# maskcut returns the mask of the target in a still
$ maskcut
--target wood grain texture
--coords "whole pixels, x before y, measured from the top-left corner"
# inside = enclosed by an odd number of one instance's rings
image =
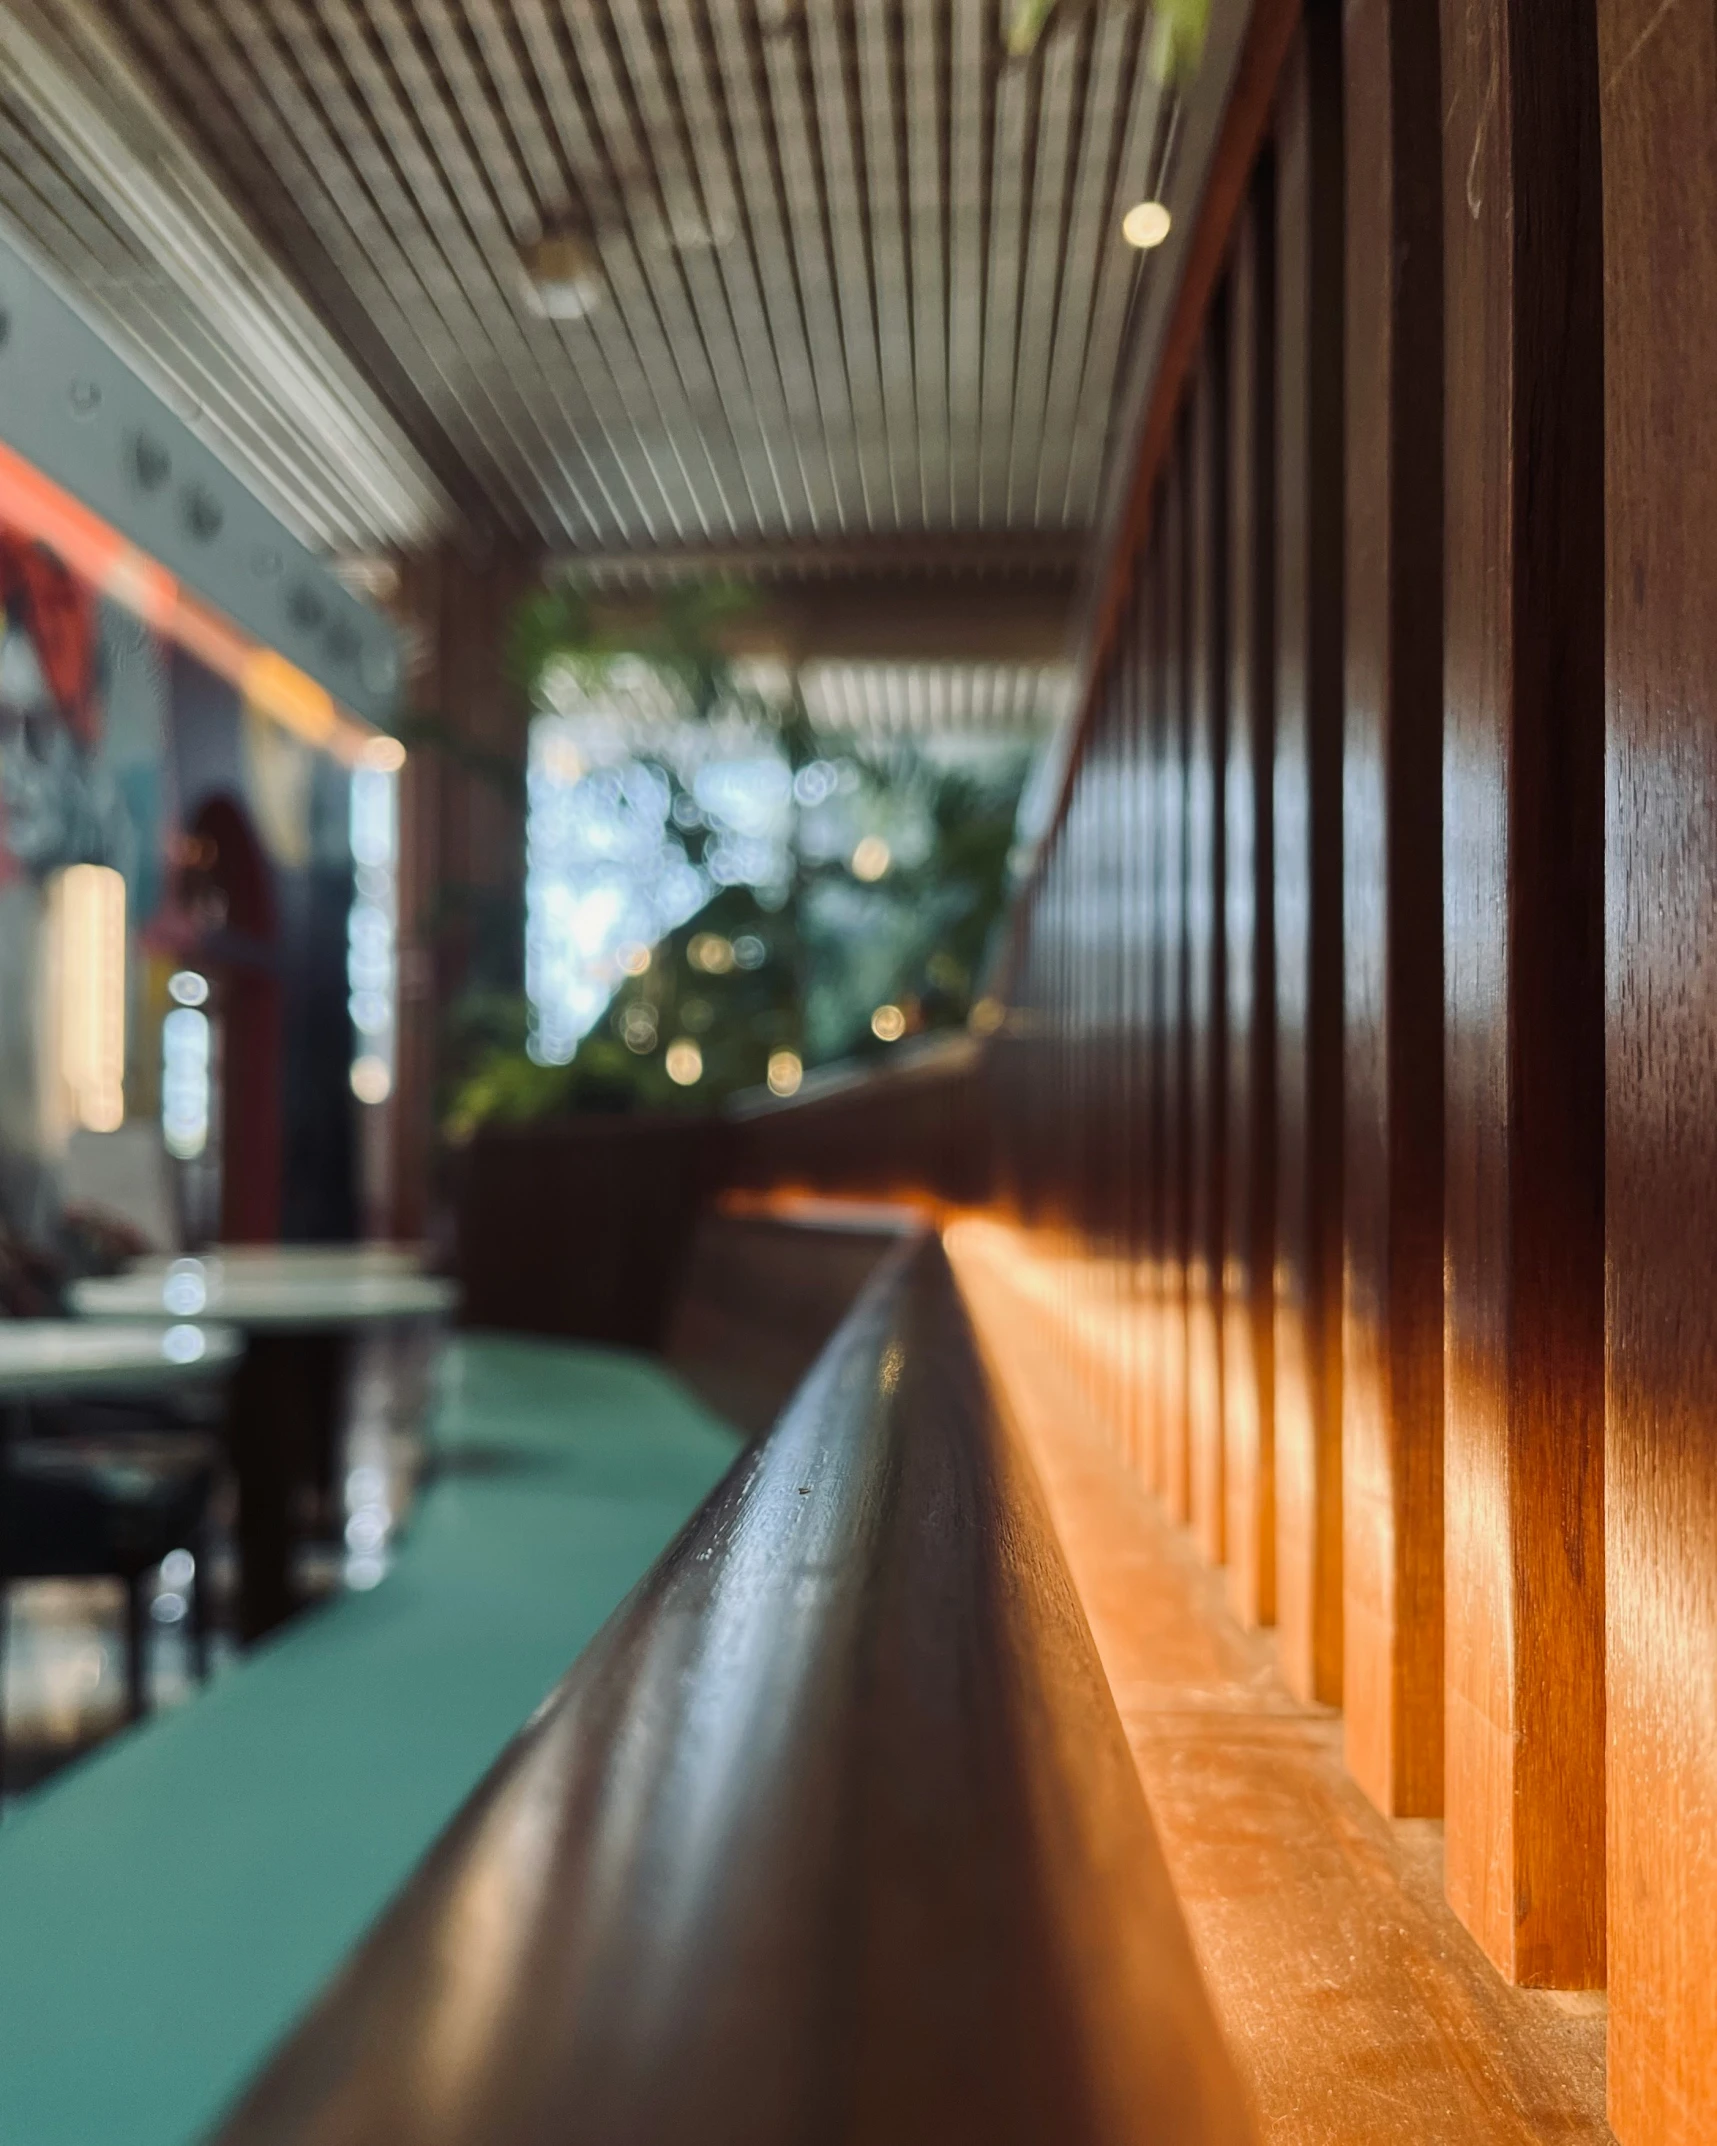
[[[1442,1389],[1443,1044],[1441,742],[1442,706],[1442,177],[1436,16],[1413,0],[1347,0],[1345,19],[1347,509],[1344,790],[1345,1066],[1343,1465],[1345,1750],[1355,1777],[1384,1812],[1405,1817],[1441,1814],[1444,1772]]]
[[[1167,1493],[1169,1387],[1164,1349],[1170,1173],[1168,1151],[1170,1076],[1170,974],[1167,930],[1170,859],[1164,803],[1169,774],[1169,708],[1168,615],[1170,568],[1166,503],[1158,503],[1146,562],[1146,609],[1144,627],[1147,644],[1142,841],[1147,853],[1145,948],[1147,967],[1145,1216],[1140,1245],[1141,1343],[1145,1356],[1141,1386],[1146,1417],[1144,1483],[1160,1497]]]
[[[1154,1837],[1119,1721],[1031,1468],[993,1402],[941,1248],[931,1239],[897,1256],[874,1278],[787,1416],[744,1458],[490,1776],[324,2000],[250,2091],[221,2135],[226,2146],[517,2146],[539,2140],[772,2142],[1172,2142],[1239,2146],[1251,2133]]]
[[[1595,32],[1589,4],[1548,12],[1509,0],[1445,0],[1442,15],[1446,307],[1445,866],[1447,1093],[1445,1312],[1448,1890],[1456,1909],[1503,1972],[1525,1982],[1586,1986],[1603,1982],[1603,1180],[1602,817],[1603,443],[1601,238]]]
[[[1711,1426],[1717,1362],[1711,1271],[1717,1228],[1717,974],[1711,936],[1717,905],[1717,438],[1712,431],[1711,352],[1717,345],[1717,24],[1710,9],[1598,0],[1604,182],[1607,567],[1607,1087],[1608,1375],[1606,1444],[1610,2114],[1623,2146],[1690,2146],[1717,2136],[1717,1557],[1717,1450]]]
[[[1186,818],[1188,763],[1188,642],[1189,456],[1184,422],[1165,485],[1163,631],[1164,702],[1158,816],[1161,900],[1159,918],[1163,992],[1163,1235],[1158,1259],[1157,1322],[1162,1453],[1159,1485],[1167,1510],[1176,1521],[1188,1521],[1191,1510],[1186,1282],[1190,1199],[1188,972],[1186,877]]]
[[[1294,1699],[1277,1673],[1268,1636],[1244,1631],[1228,1609],[1224,1585],[1088,1433],[1059,1379],[1056,1351],[1032,1307],[1033,1240],[976,1218],[953,1224],[946,1239],[982,1343],[1031,1448],[1139,1768],[1218,2014],[1244,2078],[1264,2146],[1611,2146],[1604,2119],[1603,2002],[1511,1988],[1498,1977],[1443,1901],[1435,1824],[1386,1821],[1344,1771],[1338,1717]]]
[[[1342,193],[1340,19],[1333,3],[1309,5],[1283,77],[1277,136],[1278,499],[1277,680],[1274,834],[1279,1141],[1275,1295],[1277,1514],[1277,1614],[1284,1674],[1300,1696],[1339,1703],[1342,1677],[1341,1342],[1340,1336],[1341,1058],[1342,438]]]
[[[1273,1298],[1276,1139],[1272,799],[1274,742],[1275,446],[1274,163],[1265,155],[1237,239],[1230,280],[1229,625],[1230,714],[1225,795],[1227,1066],[1227,1220],[1222,1260],[1226,1541],[1231,1598],[1243,1623],[1268,1624],[1275,1616],[1275,1484]]]
[[[1188,431],[1189,552],[1186,839],[1188,1254],[1186,1271],[1188,1463],[1191,1523],[1205,1555],[1219,1564],[1225,1555],[1222,1305],[1224,1220],[1227,1209],[1227,998],[1224,911],[1228,742],[1228,325],[1225,287],[1215,297],[1201,370],[1192,395]]]

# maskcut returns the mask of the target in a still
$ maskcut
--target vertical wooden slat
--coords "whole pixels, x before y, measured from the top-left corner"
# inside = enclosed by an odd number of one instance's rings
[[[1601,220],[1595,31],[1590,0],[1548,12],[1501,0],[1445,0],[1442,12],[1446,306],[1445,851],[1447,1138],[1445,1305],[1447,1680],[1446,1874],[1450,1901],[1498,1967],[1520,1982],[1582,1986],[1603,1980],[1603,1132],[1602,871],[1603,457]]]
[[[1162,1449],[1161,1492],[1170,1515],[1183,1522],[1190,1516],[1186,1326],[1186,1262],[1189,1194],[1185,822],[1187,750],[1186,659],[1187,452],[1184,422],[1179,428],[1164,490],[1163,707],[1159,809],[1163,1006],[1163,1243],[1159,1259],[1158,1342],[1161,1366]]]
[[[1349,1768],[1380,1808],[1393,1815],[1438,1815],[1443,1800],[1442,1164],[1442,173],[1436,17],[1413,0],[1348,0],[1344,32],[1347,199],[1347,604],[1343,838],[1346,1002],[1343,1440],[1345,1748]]]
[[[1121,1034],[1127,1150],[1119,1176],[1118,1287],[1124,1330],[1124,1369],[1128,1399],[1128,1453],[1133,1473],[1143,1482],[1148,1472],[1149,1411],[1141,1281],[1144,1212],[1148,1195],[1149,1031],[1149,851],[1145,809],[1148,737],[1150,579],[1148,559],[1137,560],[1128,633],[1130,684],[1120,775],[1120,874],[1123,911],[1120,947],[1123,1005]]]
[[[1277,1612],[1284,1674],[1299,1696],[1335,1703],[1342,1696],[1340,1431],[1342,516],[1342,173],[1339,15],[1330,0],[1311,0],[1284,74],[1278,114],[1277,213],[1278,402],[1277,697],[1274,827],[1279,1142],[1276,1283]]]
[[[1610,2119],[1623,2146],[1689,2146],[1717,2135],[1717,1614],[1717,1305],[1711,1282],[1717,1231],[1717,981],[1711,933],[1717,902],[1717,439],[1712,423],[1712,351],[1717,348],[1717,26],[1710,8],[1665,12],[1654,0],[1598,0],[1604,194],[1607,487],[1607,1088],[1608,1376],[1606,1444]]]
[[[1275,1186],[1275,1083],[1272,774],[1274,747],[1275,454],[1274,163],[1265,153],[1238,237],[1231,274],[1230,351],[1229,729],[1226,786],[1226,980],[1228,1007],[1227,1218],[1223,1261],[1224,1401],[1229,1592],[1237,1612],[1247,1624],[1269,1624],[1275,1617],[1275,1503],[1273,1293]]]
[[[1221,1313],[1223,1219],[1226,1211],[1226,956],[1222,904],[1226,876],[1224,786],[1227,758],[1227,300],[1218,294],[1190,407],[1189,634],[1187,673],[1186,905],[1188,1094],[1187,1395],[1191,1519],[1201,1548],[1216,1563],[1224,1557],[1225,1514]]]
[[[1141,813],[1146,860],[1145,960],[1146,964],[1144,1161],[1141,1175],[1142,1221],[1138,1287],[1142,1295],[1141,1345],[1145,1355],[1141,1385],[1144,1426],[1146,1487],[1159,1495],[1166,1494],[1167,1396],[1163,1330],[1168,1200],[1167,1124],[1168,1064],[1166,931],[1167,863],[1162,799],[1167,775],[1167,586],[1166,487],[1158,486],[1146,572],[1144,630],[1146,657]]]

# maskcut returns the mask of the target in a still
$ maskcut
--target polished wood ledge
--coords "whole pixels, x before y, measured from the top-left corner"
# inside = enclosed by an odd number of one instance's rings
[[[1273,1635],[1244,1630],[1232,1614],[1223,1580],[1141,1486],[1132,1456],[1101,1441],[1090,1394],[1130,1345],[1108,1323],[1069,1315],[1094,1295],[1085,1260],[1058,1254],[1020,1231],[975,1217],[950,1226],[947,1248],[983,1347],[1033,1459],[1113,1692],[1208,1987],[1251,2097],[1263,2146],[1579,2146],[1612,2140],[1604,2118],[1604,2001],[1508,1987],[1443,1901],[1441,1824],[1383,1819],[1345,1770],[1338,1713],[1296,1701],[1277,1669]],[[1137,1313],[1137,1348],[1151,1348],[1149,1318]]]
[[[918,1235],[887,1256],[770,1437],[753,1447],[500,1763],[318,2008],[252,2088],[220,2136],[232,2146],[534,2146],[543,2141],[885,2146],[1228,2146],[1251,2136],[1240,2090],[1208,2004],[1114,1703],[1031,1467],[996,1409],[940,1243]]]

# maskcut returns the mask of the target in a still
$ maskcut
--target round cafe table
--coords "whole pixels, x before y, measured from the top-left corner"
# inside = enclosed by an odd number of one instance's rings
[[[20,1403],[90,1395],[125,1396],[167,1388],[230,1371],[242,1356],[242,1336],[231,1326],[162,1322],[159,1309],[148,1323],[47,1320],[0,1320],[0,1403]]]
[[[241,1330],[246,1347],[232,1387],[228,1437],[238,1494],[239,1624],[242,1638],[254,1641],[286,1620],[299,1605],[292,1565],[300,1536],[334,1520],[333,1474],[346,1347],[355,1334],[378,1326],[445,1317],[458,1305],[455,1285],[363,1246],[264,1248],[145,1264],[122,1275],[73,1284],[68,1300],[79,1317],[109,1321],[209,1320]]]

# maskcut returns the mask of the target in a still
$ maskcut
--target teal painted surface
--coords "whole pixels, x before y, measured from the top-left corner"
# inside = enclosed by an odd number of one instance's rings
[[[443,1365],[431,1434],[442,1466],[383,1585],[304,1620],[186,1707],[120,1739],[19,1807],[0,1828],[0,2146],[185,2146],[201,2136],[355,1943],[505,1745],[733,1461],[739,1438],[655,1365],[599,1351],[481,1336],[452,1343]]]

